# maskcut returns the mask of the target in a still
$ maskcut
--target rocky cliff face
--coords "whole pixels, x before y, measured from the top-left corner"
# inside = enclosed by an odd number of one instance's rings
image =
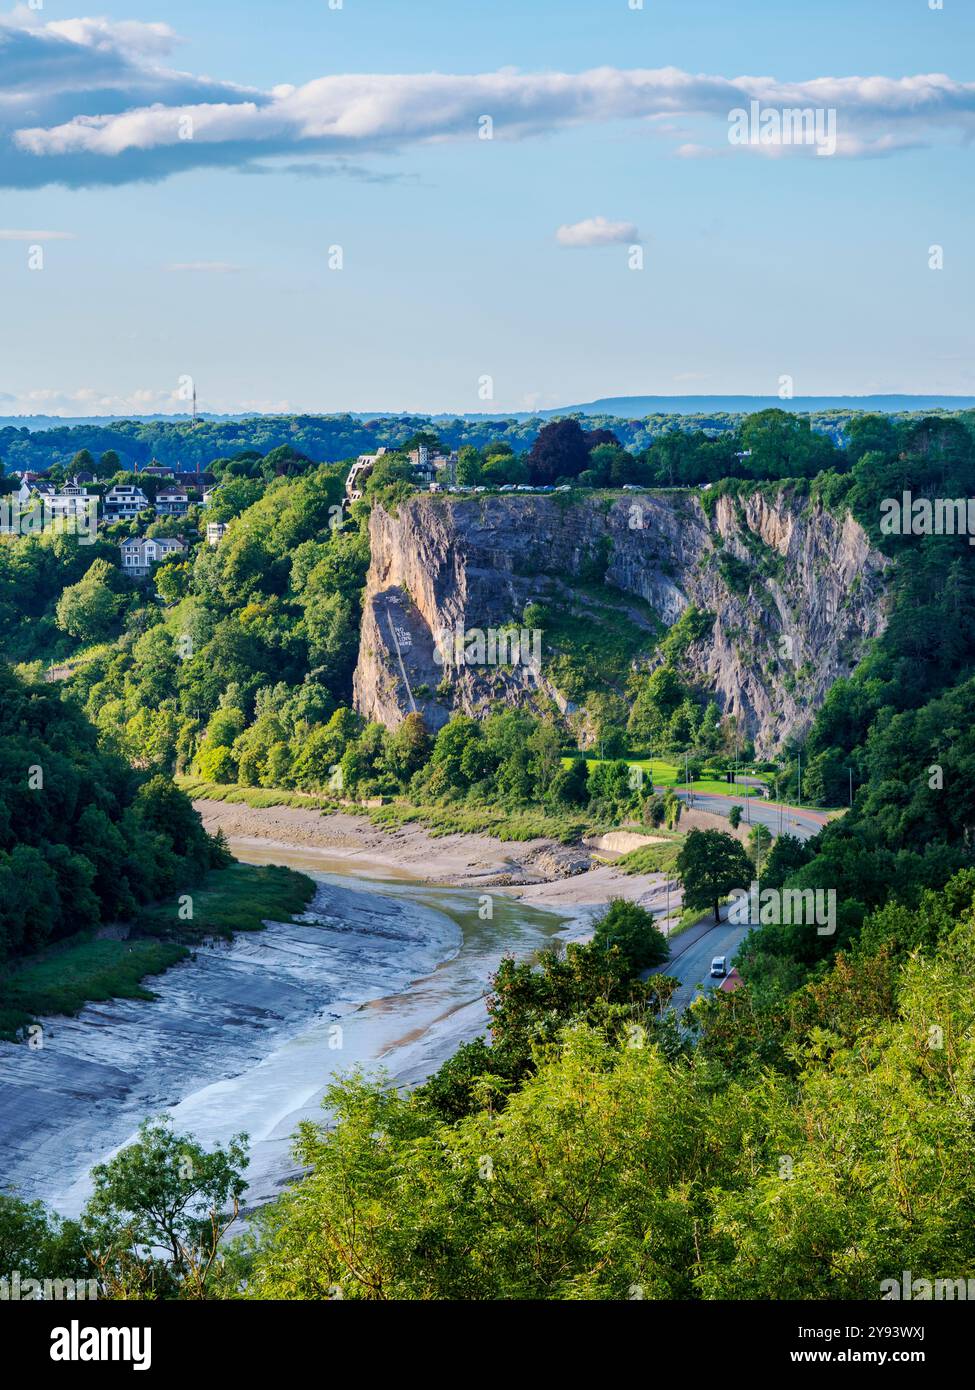
[[[560,687],[541,626],[541,660],[522,619],[527,604],[563,600],[580,624],[601,620],[591,597],[599,591],[635,601],[630,619],[647,630],[635,664],[652,668],[659,636],[691,605],[713,618],[708,631],[688,646],[679,659],[685,671],[754,736],[759,755],[774,753],[793,732],[803,732],[834,680],[854,668],[868,639],[881,632],[886,620],[884,560],[852,517],[836,517],[803,495],[789,489],[723,496],[707,511],[699,494],[687,491],[572,500],[550,494],[476,498],[418,495],[401,504],[395,516],[377,506],[371,516],[371,552],[355,690],[356,709],[392,728],[415,708],[437,729],[457,710],[474,715],[499,701],[559,709],[571,718],[577,709]]]

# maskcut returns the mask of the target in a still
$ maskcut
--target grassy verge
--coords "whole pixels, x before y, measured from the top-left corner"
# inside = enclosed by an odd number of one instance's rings
[[[677,835],[665,843],[642,846],[622,856],[616,861],[614,866],[629,875],[670,872],[673,868],[680,850],[684,835]],[[653,830],[653,834],[663,833]]]
[[[235,863],[224,869],[212,871],[201,884],[181,894],[175,894],[170,901],[154,905],[140,914],[136,927],[140,935],[196,941],[210,936],[231,937],[235,932],[261,930],[264,920],[288,921],[306,908],[315,891],[315,883],[305,875],[283,866],[259,866]]]
[[[687,785],[684,779],[683,764],[673,763],[663,759],[626,756],[623,760],[630,766],[640,767],[655,787],[685,789]],[[723,778],[706,777],[690,782],[690,790],[703,794],[714,794],[730,796],[736,799],[761,795],[762,787],[727,783]],[[587,758],[587,765],[590,770],[601,761],[610,761],[609,759]],[[567,757],[562,760],[564,765],[569,765],[573,759]]]
[[[399,798],[379,807],[342,803],[323,795],[307,794],[281,789],[252,788],[203,782],[180,776],[176,782],[195,800],[211,800],[263,809],[276,806],[286,806],[362,815],[378,828],[391,830],[411,824],[421,826],[437,837],[461,833],[490,835],[503,841],[522,842],[535,838],[551,838],[563,843],[571,843],[588,834],[599,834],[615,827],[611,824],[598,823],[580,813],[553,814],[541,809],[509,812],[501,808],[460,803],[445,805],[434,804],[416,805]]]
[[[280,788],[262,788],[207,782],[192,777],[177,776],[174,780],[191,799],[217,801],[233,804],[242,804],[258,809],[282,806],[328,810],[346,810],[350,809],[325,793],[308,793]]]
[[[126,940],[97,938],[90,931],[58,943],[0,976],[0,1038],[11,1040],[39,1014],[76,1015],[87,1002],[100,1002],[115,998],[153,999],[155,995],[144,983],[147,978],[160,974],[188,955],[187,942],[197,942],[208,935],[229,936],[238,931],[260,930],[264,919],[287,921],[306,907],[315,890],[314,882],[304,875],[283,867],[236,864],[210,873],[202,883],[164,903],[143,910]],[[179,916],[186,911],[191,899],[192,919]]]
[[[436,837],[461,833],[490,835],[502,841],[522,842],[536,838],[550,838],[566,844],[575,842],[586,834],[600,833],[614,827],[596,824],[581,814],[552,814],[540,809],[510,812],[485,806],[453,805],[415,805],[397,801],[381,807],[369,809],[366,813],[372,824],[385,829],[391,829],[410,824],[420,825]]]
[[[118,998],[152,999],[156,996],[141,983],[146,977],[163,972],[188,954],[186,947],[173,942],[137,940],[80,939],[76,936],[50,948],[40,956],[13,970],[0,983],[0,1038],[11,1040],[39,1014],[76,1015],[85,1003]]]

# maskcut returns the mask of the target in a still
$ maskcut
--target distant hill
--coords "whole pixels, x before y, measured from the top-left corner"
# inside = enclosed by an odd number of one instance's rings
[[[771,408],[814,414],[836,410],[898,413],[935,410],[957,411],[975,409],[975,397],[922,395],[805,396],[783,401],[776,396],[700,396],[680,395],[615,397],[533,411],[483,412],[399,412],[384,410],[336,412],[294,412],[290,414],[200,414],[197,421],[220,425],[249,420],[280,421],[395,421],[520,421],[544,419],[573,414],[597,415],[633,421],[654,415],[740,415]],[[0,429],[26,429],[32,432],[73,427],[112,428],[124,422],[189,427],[193,424],[188,414],[151,414],[119,416],[0,416]]]
[[[783,400],[776,396],[645,396],[602,398],[588,403],[537,412],[545,417],[577,413],[638,419],[655,414],[751,413],[770,408],[806,413],[834,410],[900,413],[914,411],[975,409],[975,397],[910,395],[870,395],[866,396],[809,396]]]

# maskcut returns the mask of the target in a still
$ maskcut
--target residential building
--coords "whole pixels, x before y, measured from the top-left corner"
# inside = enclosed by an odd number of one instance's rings
[[[205,470],[178,470],[171,475],[179,485],[189,488],[212,489],[216,484],[216,480],[213,474]]]
[[[55,488],[53,484],[42,479],[41,475],[25,471],[21,476],[20,486],[17,493],[18,501],[22,507],[26,506],[31,496],[54,496]]]
[[[157,514],[178,517],[185,516],[189,508],[189,497],[186,489],[180,486],[173,485],[162,489],[157,493],[155,504]]]
[[[226,534],[228,527],[228,523],[220,522],[208,522],[206,528],[206,539],[208,546],[216,547]]]
[[[456,468],[459,456],[456,451],[445,454],[431,450],[426,446],[421,446],[411,452],[408,457],[413,468],[414,480],[419,486],[428,485],[436,481],[448,486],[456,484]]]
[[[412,466],[414,484],[421,486],[430,486],[439,476],[442,483],[453,484],[456,478],[457,453],[444,454],[433,452],[426,446],[420,446],[407,455]],[[347,496],[352,503],[362,498],[362,485],[380,459],[390,451],[382,446],[376,453],[360,455],[350,471],[346,485]]]
[[[61,519],[91,516],[97,509],[98,495],[89,492],[77,479],[44,498],[45,505],[54,519]]]
[[[132,485],[116,485],[105,495],[104,506],[106,518],[110,521],[135,518],[141,511],[150,505],[148,497],[139,487]]]
[[[384,447],[380,447],[375,454],[364,454],[359,456],[350,471],[346,484],[346,492],[349,500],[353,502],[362,499],[362,485],[380,458],[389,451]]]
[[[141,578],[150,574],[155,565],[175,553],[185,553],[188,547],[186,542],[180,539],[167,537],[147,538],[134,537],[123,541],[120,545],[123,572],[133,578]]]

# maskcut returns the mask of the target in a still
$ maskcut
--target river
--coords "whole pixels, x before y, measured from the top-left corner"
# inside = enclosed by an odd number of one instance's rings
[[[266,930],[195,950],[191,958],[148,982],[157,998],[90,1004],[75,1018],[44,1018],[42,1048],[0,1043],[0,1183],[5,1191],[43,1200],[66,1216],[78,1214],[90,1191],[89,1169],[132,1140],[143,1117],[169,1112],[177,1128],[209,1146],[243,1130],[251,1140],[247,1206],[267,1200],[297,1174],[289,1142],[300,1119],[323,1117],[322,1094],[335,1077],[350,1068],[384,1069],[392,1081],[405,1086],[424,1079],[463,1041],[486,1029],[485,990],[503,954],[530,955],[567,929],[565,918],[521,903],[503,892],[430,887],[385,866],[375,868],[322,852],[231,841],[231,850],[245,862],[286,864],[310,875],[320,887],[299,924],[270,924]]]

